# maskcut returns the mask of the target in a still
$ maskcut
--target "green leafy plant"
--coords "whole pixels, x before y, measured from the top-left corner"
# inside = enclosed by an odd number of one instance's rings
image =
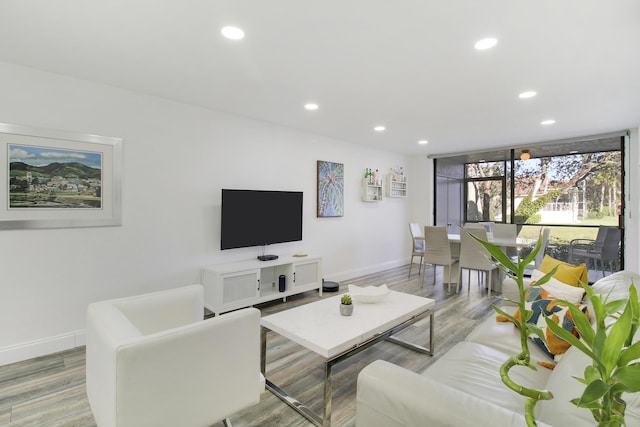
[[[341,304],[346,305],[351,305],[352,303],[352,299],[349,294],[344,294],[341,298]]]
[[[536,366],[531,363],[528,337],[532,332],[544,340],[544,333],[535,325],[527,322],[534,312],[525,308],[526,290],[524,283],[524,274],[526,266],[533,261],[541,247],[542,241],[539,237],[533,250],[522,259],[518,258],[518,262],[513,262],[503,251],[500,247],[480,239],[472,235],[472,237],[486,249],[492,257],[496,266],[515,281],[518,287],[519,297],[518,301],[503,298],[519,306],[520,318],[515,317],[493,304],[493,308],[497,313],[509,319],[518,329],[520,333],[521,352],[506,360],[500,367],[500,375],[503,382],[508,388],[525,397],[525,419],[528,426],[537,426],[534,414],[535,405],[541,400],[549,400],[554,397],[550,390],[540,390],[527,387],[514,381],[509,375],[509,371],[516,366],[524,366],[533,370],[537,370]],[[535,282],[535,287],[547,283],[556,271],[557,267]]]
[[[576,337],[549,318],[545,318],[546,324],[555,335],[571,344],[591,358],[592,364],[585,368],[584,378],[575,378],[586,386],[582,396],[570,401],[577,406],[589,409],[600,427],[616,427],[626,425],[624,418],[626,403],[622,398],[623,393],[640,392],[640,341],[633,344],[633,339],[640,328],[640,305],[636,288],[631,284],[629,298],[609,301],[607,297],[596,295],[587,283],[581,283],[591,301],[595,317],[595,326],[591,325],[588,316],[575,305],[567,301],[557,300],[568,307],[580,337]],[[503,383],[517,393],[526,397],[525,410],[525,418],[528,426],[535,426],[534,408],[538,401],[552,399],[552,391],[531,389],[517,383],[509,377],[509,370],[515,366],[525,366],[535,370],[538,369],[531,364],[527,338],[532,332],[546,342],[545,336],[537,326],[527,323],[533,313],[525,308],[526,289],[524,283],[524,269],[535,257],[540,248],[541,240],[539,239],[533,251],[524,258],[515,263],[497,246],[474,237],[492,256],[496,265],[517,283],[519,294],[519,301],[508,300],[518,305],[521,316],[520,320],[494,305],[494,310],[512,321],[520,331],[522,352],[509,358],[499,369]],[[538,286],[547,282],[555,273],[557,267],[537,281],[534,286]]]
[[[514,222],[521,224],[525,223],[528,224],[540,223],[541,215],[537,213],[549,202],[558,197],[561,192],[558,190],[553,190],[533,200],[530,194],[524,197],[518,206],[514,214]]]
[[[630,285],[630,298],[610,301],[598,295],[586,284],[582,284],[592,302],[595,319],[595,330],[591,325],[587,316],[574,305],[566,301],[562,301],[569,309],[581,338],[579,339],[547,318],[547,325],[559,337],[567,341],[592,359],[592,364],[586,367],[583,378],[575,378],[586,386],[582,396],[571,401],[576,406],[589,409],[600,427],[610,427],[626,425],[624,419],[626,404],[622,397],[622,393],[632,393],[640,391],[640,352],[640,342],[632,343],[640,324],[640,310],[637,291],[634,284]]]

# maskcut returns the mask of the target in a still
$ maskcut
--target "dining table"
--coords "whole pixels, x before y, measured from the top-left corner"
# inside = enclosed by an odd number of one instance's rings
[[[506,248],[513,248],[520,249],[526,247],[531,247],[536,244],[536,240],[532,239],[516,237],[517,238],[503,238],[505,237],[494,238],[493,233],[487,232],[487,237],[488,241],[500,247],[506,252]],[[460,245],[461,239],[460,234],[452,233],[448,233],[448,237],[451,247],[452,256],[458,256],[460,252]],[[452,266],[451,276],[449,275],[448,266],[444,266],[445,271],[443,275],[445,283],[449,283],[447,278],[450,277],[453,284],[457,284],[460,276],[459,265],[457,263]],[[492,289],[500,291],[502,282],[504,278],[504,273],[500,270],[500,274],[494,275],[492,280],[493,284]]]

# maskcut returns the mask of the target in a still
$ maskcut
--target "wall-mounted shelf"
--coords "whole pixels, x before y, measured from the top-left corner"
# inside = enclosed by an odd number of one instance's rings
[[[362,200],[366,202],[374,202],[381,201],[383,197],[383,187],[380,185],[376,185],[370,184],[366,178],[362,180]]]
[[[400,198],[407,197],[408,193],[408,188],[406,178],[402,181],[394,180],[392,175],[387,175],[386,189],[387,197]]]

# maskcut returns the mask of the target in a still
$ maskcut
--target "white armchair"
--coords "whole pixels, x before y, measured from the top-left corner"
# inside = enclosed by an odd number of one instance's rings
[[[189,426],[208,426],[225,419],[234,413],[259,402],[260,395],[264,390],[264,378],[260,372],[259,310],[250,308],[204,320],[203,288],[200,284],[171,290],[90,304],[87,313],[86,374],[87,395],[98,427]]]

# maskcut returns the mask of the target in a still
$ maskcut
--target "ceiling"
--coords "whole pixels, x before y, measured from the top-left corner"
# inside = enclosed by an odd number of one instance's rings
[[[640,2],[636,0],[538,0],[534,1],[478,0],[439,1],[431,0],[318,0],[0,0],[0,61],[36,68],[293,128],[336,139],[411,155],[447,153],[498,147],[510,147],[638,127],[640,123]],[[219,30],[226,25],[240,26],[247,34],[241,42],[223,39]],[[497,37],[498,43],[492,50],[474,50],[474,42],[485,37]],[[532,99],[519,99],[517,95],[527,89],[538,92]],[[310,101],[320,105],[317,111],[307,111],[302,107]],[[541,120],[556,119],[555,125],[541,126]],[[375,125],[386,125],[386,132],[374,132]]]
[[[620,132],[613,136],[606,136],[565,139],[550,143],[539,143],[527,145],[520,148],[515,149],[513,154],[515,159],[519,159],[524,151],[528,152],[531,159],[559,156],[564,156],[574,154],[581,154],[611,151],[620,151],[623,147],[623,138],[624,132]],[[432,156],[439,158],[441,162],[450,165],[456,164],[460,165],[468,163],[504,161],[510,161],[512,155],[511,150],[512,146],[508,148],[499,148],[488,150],[467,151],[455,153],[437,154]]]

